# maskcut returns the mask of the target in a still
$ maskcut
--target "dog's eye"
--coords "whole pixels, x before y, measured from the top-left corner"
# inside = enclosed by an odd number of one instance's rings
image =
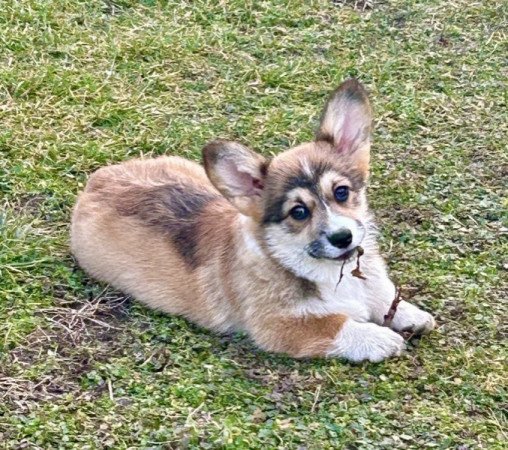
[[[349,195],[349,187],[347,186],[340,186],[335,189],[334,194],[335,200],[338,202],[344,202],[348,199]]]
[[[291,217],[296,220],[301,221],[306,219],[310,216],[310,212],[308,208],[300,205],[295,207],[291,209],[290,214]]]

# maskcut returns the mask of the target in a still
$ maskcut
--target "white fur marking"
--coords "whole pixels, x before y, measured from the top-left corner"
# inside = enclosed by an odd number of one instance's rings
[[[403,338],[389,328],[379,326],[372,323],[359,323],[352,320],[347,320],[339,332],[327,355],[332,356],[341,357],[353,362],[359,362],[367,360],[373,362],[379,362],[391,356],[398,356],[405,348],[405,344]]]
[[[262,251],[257,241],[253,235],[251,229],[253,225],[251,218],[240,213],[239,218],[239,226],[241,230],[241,234],[244,243],[247,249],[259,256],[265,256]]]
[[[307,158],[303,158],[301,161],[302,167],[304,174],[310,177],[312,177],[313,173],[310,166],[309,162]]]

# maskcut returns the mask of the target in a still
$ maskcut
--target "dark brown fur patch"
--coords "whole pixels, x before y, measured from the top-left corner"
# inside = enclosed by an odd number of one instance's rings
[[[306,298],[315,297],[320,297],[320,293],[318,288],[316,284],[313,282],[304,278],[296,277],[300,284],[301,291],[303,296]]]
[[[334,145],[335,141],[334,137],[329,133],[325,132],[320,129],[316,132],[316,136],[315,138],[317,142],[321,142],[326,143],[330,145]]]
[[[217,194],[198,189],[192,186],[185,186],[177,184],[168,184],[160,186],[148,187],[137,186],[127,189],[117,201],[116,207],[119,214],[125,216],[134,216],[148,226],[153,227],[168,235],[178,251],[191,268],[196,268],[199,264],[197,257],[197,248],[200,238],[198,230],[200,215],[207,205],[222,198]]]

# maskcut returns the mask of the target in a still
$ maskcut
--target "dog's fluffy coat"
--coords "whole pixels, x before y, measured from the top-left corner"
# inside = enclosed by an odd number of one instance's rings
[[[177,157],[136,160],[100,169],[92,175],[75,208],[72,221],[72,249],[82,267],[93,276],[118,288],[153,308],[183,316],[204,327],[219,331],[245,330],[259,346],[267,350],[286,353],[295,357],[336,356],[355,361],[378,361],[403,351],[404,341],[396,331],[380,326],[396,292],[377,249],[375,228],[367,204],[365,189],[369,168],[371,111],[365,91],[356,80],[348,80],[333,93],[325,108],[316,140],[282,153],[270,161],[239,144],[226,141],[214,141],[203,149],[204,167]],[[402,301],[392,324],[393,329],[426,332],[434,327],[434,320],[428,313]],[[350,277],[349,273],[354,266],[354,250],[359,244],[366,250],[361,263],[366,280]],[[330,235],[345,228],[351,232],[351,243],[338,248],[330,243]],[[336,186],[346,186],[350,194],[346,202],[339,202],[333,197]],[[293,208],[303,205],[310,214],[305,220],[296,220],[292,215]],[[339,271],[345,259],[344,277],[338,286]]]

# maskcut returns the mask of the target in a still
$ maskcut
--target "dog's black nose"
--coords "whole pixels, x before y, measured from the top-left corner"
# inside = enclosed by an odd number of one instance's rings
[[[353,239],[352,232],[348,229],[343,229],[333,234],[328,236],[327,237],[328,241],[334,246],[338,248],[344,248],[348,247],[351,243]]]

